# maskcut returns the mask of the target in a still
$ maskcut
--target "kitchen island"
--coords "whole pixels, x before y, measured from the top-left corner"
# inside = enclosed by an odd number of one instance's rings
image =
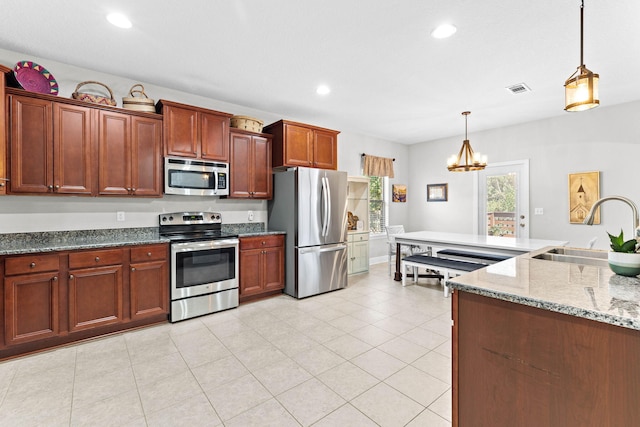
[[[548,248],[513,258],[449,280],[448,284],[454,291],[452,299],[453,335],[453,425],[528,426],[630,426],[640,423],[640,316],[640,279],[614,275],[608,267],[551,261],[535,258]]]

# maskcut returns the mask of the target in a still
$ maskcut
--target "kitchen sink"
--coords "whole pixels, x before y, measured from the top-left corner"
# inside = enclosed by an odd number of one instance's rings
[[[608,253],[604,251],[591,250],[587,249],[571,248],[558,247],[532,257],[532,258],[559,262],[593,266],[600,267],[608,267]]]

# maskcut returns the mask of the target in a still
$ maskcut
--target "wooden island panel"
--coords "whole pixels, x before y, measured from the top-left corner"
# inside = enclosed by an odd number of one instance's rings
[[[640,418],[640,362],[640,331],[482,296],[462,291],[455,291],[453,295],[453,426],[481,425],[486,426],[636,426]]]

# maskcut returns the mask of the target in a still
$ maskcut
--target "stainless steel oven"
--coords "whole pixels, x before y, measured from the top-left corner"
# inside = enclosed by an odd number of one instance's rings
[[[229,163],[208,161],[175,157],[165,157],[164,170],[164,180],[165,184],[164,189],[165,194],[191,195],[206,196],[224,196],[229,195]]]
[[[239,250],[239,241],[236,235],[221,232],[221,218],[219,213],[208,212],[160,214],[160,233],[171,240],[170,251],[171,270],[170,274],[171,298],[170,322],[174,322],[231,308],[237,307],[239,303],[239,268],[238,264]]]

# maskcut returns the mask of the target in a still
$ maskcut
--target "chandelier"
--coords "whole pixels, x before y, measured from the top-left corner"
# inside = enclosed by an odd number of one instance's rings
[[[468,111],[462,113],[465,117],[465,139],[461,148],[457,156],[453,155],[447,160],[447,167],[449,171],[456,172],[462,172],[480,170],[484,169],[487,164],[487,156],[474,152],[467,137],[467,116],[471,113]]]

